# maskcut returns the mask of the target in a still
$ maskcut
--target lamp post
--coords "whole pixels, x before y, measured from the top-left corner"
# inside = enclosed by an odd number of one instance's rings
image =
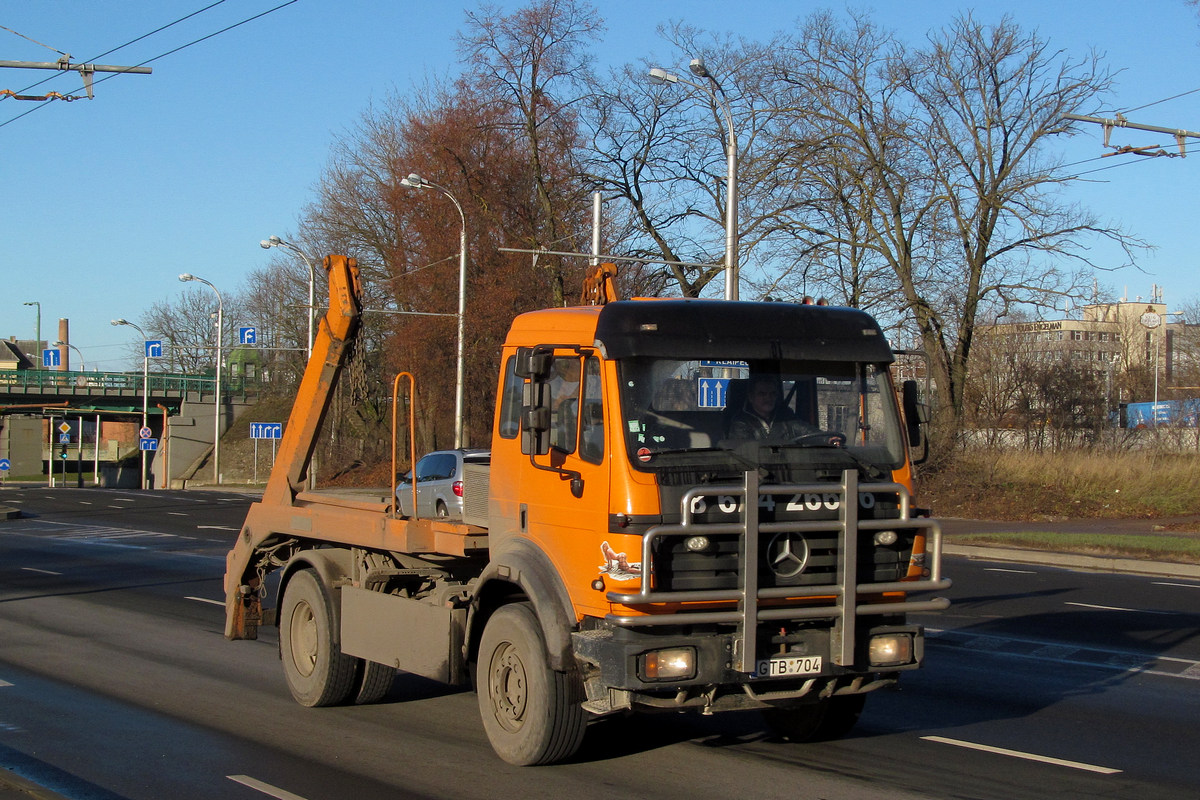
[[[60,340],[53,343],[53,346],[58,348],[67,347],[74,351],[79,355],[80,363],[80,371],[86,371],[86,365],[81,350],[73,344]]]
[[[143,406],[141,424],[142,429],[147,428],[148,418],[148,360],[149,356],[146,344],[147,338],[145,332],[137,325],[123,318],[111,320],[112,326],[131,326],[141,334],[143,342]],[[147,481],[147,451],[143,449],[141,453],[141,465],[140,488],[145,489]],[[139,446],[141,437],[139,433]]]
[[[179,274],[179,281],[185,282],[195,281],[203,283],[213,290],[218,300],[216,339],[214,422],[214,433],[213,466],[214,484],[220,485],[221,479],[219,463],[220,451],[219,447],[221,431],[221,372],[223,321],[223,300],[221,294],[212,283],[200,277],[187,273]]]
[[[26,306],[36,306],[36,332],[35,349],[40,351],[41,347],[41,306],[40,301],[29,301],[22,304]],[[41,353],[37,353],[39,361],[39,368]]]
[[[411,188],[433,188],[443,193],[453,203],[459,214],[461,222],[459,260],[459,282],[457,324],[457,344],[455,414],[455,449],[463,448],[463,418],[465,369],[464,358],[464,330],[467,262],[467,241],[465,215],[459,201],[446,188],[425,179],[415,173],[411,173],[401,181],[401,185]]]
[[[264,240],[260,241],[260,246],[265,249],[269,249],[273,247],[280,247],[291,251],[300,257],[306,264],[309,270],[308,301],[308,309],[307,314],[308,320],[306,357],[311,358],[314,338],[313,325],[315,297],[315,284],[316,276],[314,264],[298,247],[277,236],[273,235]]]
[[[737,141],[732,112],[726,93],[718,81],[707,69],[702,58],[693,58],[688,66],[691,73],[706,83],[698,83],[682,78],[661,68],[654,68],[649,71],[650,80],[655,83],[681,83],[706,93],[715,105],[719,105],[724,115],[727,127],[726,157],[727,163],[727,191],[725,217],[725,300],[739,300],[739,270],[737,248],[738,195],[737,184]]]

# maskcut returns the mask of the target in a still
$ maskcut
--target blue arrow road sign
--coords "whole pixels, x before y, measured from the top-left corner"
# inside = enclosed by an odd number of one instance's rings
[[[725,408],[726,394],[730,378],[697,378],[697,405],[701,408]]]
[[[145,340],[145,356],[148,358],[155,358],[163,356],[163,346],[161,340]]]
[[[250,435],[252,439],[282,439],[282,423],[250,423]]]
[[[139,449],[142,451],[157,451],[158,439],[139,439]]]
[[[11,463],[8,458],[0,459],[0,471],[7,471],[11,469]]]
[[[43,367],[50,368],[56,368],[60,366],[61,362],[61,352],[57,349],[43,349],[42,356]]]
[[[256,327],[241,327],[239,330],[239,339],[240,343],[249,345],[256,344]]]

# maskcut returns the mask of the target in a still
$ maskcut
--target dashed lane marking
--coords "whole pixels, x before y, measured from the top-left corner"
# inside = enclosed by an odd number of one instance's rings
[[[922,736],[922,740],[1004,756],[1107,775],[1119,774],[1123,770],[1062,759],[1031,753],[936,736]]]
[[[245,775],[230,775],[226,777],[230,780],[256,790],[265,794],[278,800],[306,800],[306,798],[279,788]]]

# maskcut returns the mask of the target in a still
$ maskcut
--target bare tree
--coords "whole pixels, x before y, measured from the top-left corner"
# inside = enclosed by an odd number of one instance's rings
[[[898,314],[913,319],[932,360],[941,409],[955,428],[963,416],[967,368],[977,323],[989,306],[1002,313],[1015,303],[1041,304],[1056,296],[1081,292],[1078,275],[1059,266],[1072,258],[1089,266],[1083,248],[1089,236],[1106,236],[1128,246],[1137,244],[1117,231],[1099,226],[1090,215],[1063,202],[1055,192],[1071,178],[1046,151],[1052,137],[1069,131],[1062,114],[1088,105],[1109,87],[1109,77],[1095,55],[1074,61],[1054,51],[1036,34],[1024,32],[1007,17],[992,27],[961,17],[919,49],[909,49],[859,15],[844,29],[827,14],[810,18],[774,66],[781,101],[788,104],[805,135],[796,146],[819,141],[832,156],[816,174],[827,195],[845,198],[862,228],[844,224],[828,238],[841,246],[864,242],[888,266]],[[825,206],[814,219],[828,223],[831,207]]]
[[[525,237],[524,244],[530,248],[585,251],[588,239],[580,215],[585,207],[585,188],[577,181],[578,169],[574,164],[578,149],[578,116],[576,108],[588,82],[592,55],[585,45],[597,38],[604,26],[595,8],[583,0],[537,0],[506,15],[493,5],[483,5],[478,12],[467,11],[467,30],[459,36],[460,51],[468,67],[468,75],[481,97],[512,112],[502,117],[515,126],[526,149],[528,173],[539,212],[536,229]],[[559,257],[545,257],[540,261],[548,275],[556,305],[563,305],[568,295],[569,271]]]

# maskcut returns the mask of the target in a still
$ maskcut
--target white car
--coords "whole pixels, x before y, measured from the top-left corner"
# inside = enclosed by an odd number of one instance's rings
[[[417,460],[415,471],[417,491],[417,516],[462,519],[464,498],[463,469],[465,463],[490,464],[490,451],[485,449],[435,450]],[[412,516],[412,470],[403,476],[396,489],[396,494],[401,514],[405,516]]]

